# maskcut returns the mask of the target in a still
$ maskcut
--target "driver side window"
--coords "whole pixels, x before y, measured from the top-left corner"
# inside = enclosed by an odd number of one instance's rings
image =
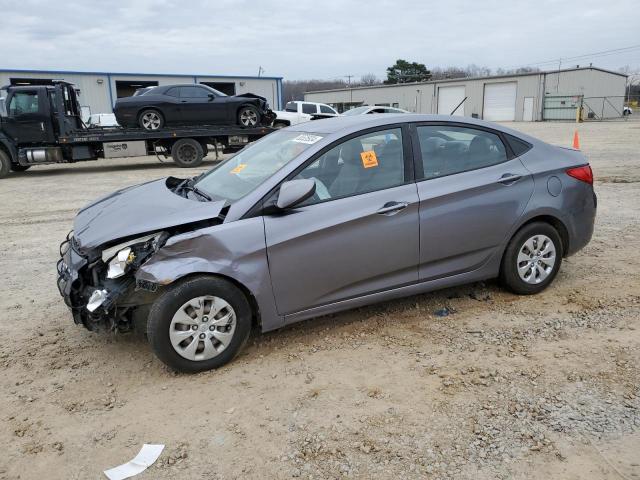
[[[405,183],[404,157],[402,142],[402,133],[400,128],[375,132],[350,139],[334,147],[308,166],[294,178],[298,179],[305,178],[314,179],[316,183],[316,194],[302,205],[309,205],[335,199],[393,187]]]
[[[9,107],[9,116],[13,117],[18,115],[30,113],[38,113],[38,96],[37,92],[16,92],[11,99]]]

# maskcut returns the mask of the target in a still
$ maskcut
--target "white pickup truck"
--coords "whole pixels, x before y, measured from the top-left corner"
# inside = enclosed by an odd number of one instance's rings
[[[274,121],[273,126],[277,128],[282,128],[300,123],[309,121],[314,117],[333,117],[339,115],[337,111],[328,105],[319,103],[300,101],[292,101],[285,104],[285,111],[275,111],[276,117]]]

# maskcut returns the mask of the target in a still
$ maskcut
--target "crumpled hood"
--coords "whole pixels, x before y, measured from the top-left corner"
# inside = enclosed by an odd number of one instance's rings
[[[255,98],[256,98],[261,100],[265,102],[266,104],[267,100],[265,97],[261,96],[251,93],[242,93],[244,94],[238,94],[233,96],[236,97]]]
[[[74,235],[77,247],[82,252],[86,252],[105,243],[139,234],[143,234],[195,222],[217,218],[224,206],[226,201],[202,202],[185,198],[174,193],[166,186],[170,177],[122,189],[97,200],[80,210],[74,221]]]

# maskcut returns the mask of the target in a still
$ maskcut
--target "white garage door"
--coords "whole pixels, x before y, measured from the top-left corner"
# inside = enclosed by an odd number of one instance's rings
[[[459,106],[454,114],[457,116],[464,116],[464,104],[460,105],[465,97],[465,86],[456,86],[438,87],[438,95],[437,110],[438,114],[447,115],[451,115],[454,109]]]
[[[493,121],[515,121],[515,115],[517,82],[485,84],[484,93],[483,119]]]

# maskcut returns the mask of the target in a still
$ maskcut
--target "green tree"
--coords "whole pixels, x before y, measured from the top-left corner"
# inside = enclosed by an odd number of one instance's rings
[[[431,73],[424,64],[413,62],[409,62],[399,58],[394,65],[387,68],[387,79],[383,82],[386,84],[393,84],[426,81],[431,80]]]

